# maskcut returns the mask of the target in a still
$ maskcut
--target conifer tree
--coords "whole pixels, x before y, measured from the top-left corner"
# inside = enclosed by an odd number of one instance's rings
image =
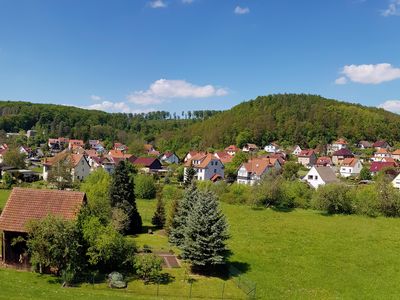
[[[198,270],[207,271],[214,267],[225,263],[227,252],[225,242],[228,238],[227,227],[227,223],[225,218],[218,206],[215,194],[209,191],[200,192],[196,191],[197,199],[187,217],[182,247],[182,258],[191,263],[193,269]]]
[[[128,215],[129,221],[125,233],[132,234],[141,232],[142,226],[142,220],[137,209],[135,200],[133,176],[130,175],[133,173],[133,168],[130,163],[125,161],[121,161],[117,166],[113,174],[110,186],[109,193],[110,198],[111,206],[116,208],[120,208]]]
[[[166,219],[165,212],[165,206],[163,201],[161,197],[159,196],[157,200],[157,203],[156,210],[152,218],[152,224],[158,228],[163,228],[165,224]]]
[[[189,213],[192,209],[194,204],[197,200],[197,189],[194,183],[186,189],[183,199],[179,203],[177,212],[174,217],[171,228],[170,227],[169,241],[179,247],[183,244],[185,228],[186,228],[187,218]]]
[[[166,220],[166,224],[165,229],[168,235],[170,235],[171,231],[174,226],[174,219],[178,212],[179,207],[179,203],[177,198],[173,199],[171,204],[169,208]]]
[[[196,174],[196,170],[191,166],[185,170],[185,174],[184,185],[185,187],[189,187],[192,183]]]

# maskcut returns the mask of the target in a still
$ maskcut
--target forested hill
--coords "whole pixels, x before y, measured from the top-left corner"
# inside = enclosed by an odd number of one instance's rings
[[[39,104],[27,102],[5,101],[0,101],[0,130],[7,132],[18,132],[22,130],[36,129],[40,134],[42,139],[62,136],[72,138],[88,140],[89,139],[99,139],[111,142],[118,140],[125,143],[129,143],[135,141],[151,141],[164,130],[175,131],[183,128],[198,121],[206,119],[219,112],[210,110],[202,111],[197,111],[183,112],[179,114],[163,111],[159,111],[140,114],[108,113],[102,111],[81,109],[81,108],[60,105],[46,104]]]
[[[302,146],[313,147],[329,142],[339,137],[344,137],[353,142],[364,139],[374,141],[378,139],[386,139],[391,142],[400,140],[400,116],[381,109],[327,99],[316,95],[294,94],[276,94],[278,95],[262,96],[254,100],[242,103],[229,110],[216,115],[205,121],[194,124],[186,128],[176,137],[172,137],[170,133],[166,134],[173,144],[179,143],[188,144],[202,148],[212,147],[217,148],[234,143],[239,144],[245,141],[263,145],[272,141],[278,141],[283,144],[290,145],[298,144]]]

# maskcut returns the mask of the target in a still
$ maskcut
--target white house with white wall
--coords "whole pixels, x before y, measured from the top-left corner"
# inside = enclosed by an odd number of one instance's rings
[[[332,168],[327,166],[313,166],[303,179],[305,181],[309,184],[314,188],[316,189],[320,186],[325,184],[339,182],[339,180],[336,176]]]
[[[210,153],[204,155],[200,154],[195,155],[185,163],[184,172],[184,179],[186,179],[187,170],[191,167],[195,168],[196,173],[195,178],[200,181],[209,180],[218,176],[223,179],[224,177],[224,166],[220,159],[214,155]]]
[[[355,158],[345,158],[342,163],[340,167],[340,175],[343,177],[357,176],[360,174],[362,167],[362,165],[359,159]]]

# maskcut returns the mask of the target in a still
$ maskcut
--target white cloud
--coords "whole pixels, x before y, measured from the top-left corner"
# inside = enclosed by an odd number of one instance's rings
[[[141,105],[158,104],[163,102],[167,99],[176,98],[206,98],[216,96],[224,96],[228,94],[228,91],[226,89],[214,87],[213,85],[207,85],[201,86],[195,85],[184,80],[175,80],[159,79],[150,85],[149,89],[145,91],[136,91],[131,94],[127,96],[128,101],[137,104]]]
[[[244,7],[236,6],[235,10],[234,8],[234,13],[237,14],[241,15],[243,14],[247,14],[251,11],[250,10],[248,7]]]
[[[155,8],[163,8],[167,7],[167,4],[162,0],[156,0],[149,2],[150,7]]]
[[[343,84],[345,83],[343,78],[350,80],[350,81],[365,84],[379,84],[387,81],[391,81],[400,78],[400,68],[394,68],[391,64],[385,63],[380,64],[350,65],[345,65],[341,73],[344,75],[336,80],[336,84]]]
[[[380,108],[382,108],[389,111],[397,113],[400,113],[400,100],[388,100],[378,106]]]
[[[343,76],[341,77],[340,77],[335,80],[335,84],[339,85],[343,85],[347,83],[347,78]]]
[[[400,16],[400,0],[392,0],[388,7],[384,10],[381,13],[381,15],[386,17],[391,16]]]
[[[92,95],[90,96],[91,100],[96,101],[100,101],[103,99],[99,96],[95,95]]]
[[[124,102],[119,102],[103,101],[100,103],[98,103],[87,106],[82,106],[81,108],[87,109],[100,110],[113,113],[114,112],[131,113],[135,114],[138,113],[146,113],[151,111],[155,111],[157,109],[152,108],[144,109],[135,109],[131,108],[128,104]]]

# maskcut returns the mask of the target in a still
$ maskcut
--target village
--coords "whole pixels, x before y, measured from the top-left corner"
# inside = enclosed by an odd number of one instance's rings
[[[400,158],[400,149],[395,149],[387,142],[381,139],[375,142],[363,141],[351,145],[342,137],[321,149],[303,149],[298,145],[284,148],[273,142],[261,147],[251,143],[246,143],[240,148],[235,145],[230,145],[220,151],[211,152],[194,150],[187,152],[185,156],[181,158],[174,152],[170,151],[160,153],[153,144],[144,144],[142,153],[132,154],[127,146],[119,142],[115,142],[110,149],[106,149],[103,142],[99,140],[79,140],[60,137],[58,138],[49,138],[47,144],[33,150],[26,145],[18,145],[17,150],[20,154],[25,156],[25,168],[18,168],[12,165],[7,165],[4,161],[4,157],[10,149],[6,143],[0,144],[0,160],[2,177],[6,173],[10,174],[16,182],[48,181],[49,171],[63,161],[67,161],[73,182],[81,182],[92,172],[101,167],[110,174],[121,161],[128,161],[142,173],[165,177],[181,168],[183,174],[181,181],[185,181],[189,168],[194,170],[194,178],[199,181],[209,181],[213,182],[224,181],[231,183],[235,182],[239,184],[254,185],[261,180],[263,176],[273,171],[281,171],[285,163],[289,161],[297,163],[300,169],[299,174],[300,180],[308,183],[310,187],[315,188],[325,184],[343,181],[348,183],[356,181],[361,184],[369,184],[374,176],[383,170],[392,177],[392,184],[395,188],[400,189],[400,176],[397,169]],[[236,160],[236,168],[232,177],[228,175],[224,168],[230,165],[239,152],[242,156]],[[27,131],[27,137],[34,135],[34,130]],[[17,134],[7,134],[9,139]],[[364,176],[359,175],[364,168]]]

